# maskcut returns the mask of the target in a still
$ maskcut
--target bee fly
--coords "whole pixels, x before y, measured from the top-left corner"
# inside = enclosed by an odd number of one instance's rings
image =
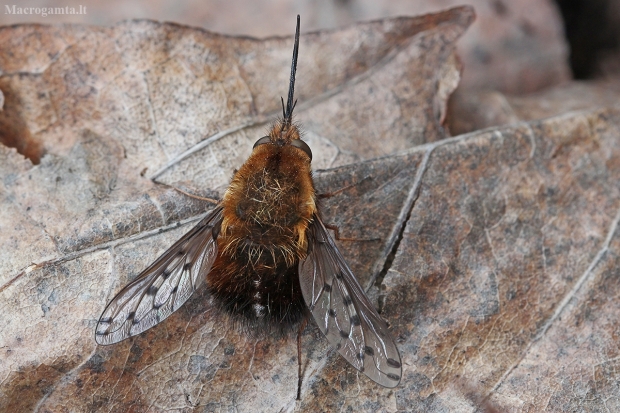
[[[345,261],[321,219],[311,172],[312,149],[300,138],[300,131],[292,121],[294,106],[294,87],[298,53],[300,20],[298,15],[287,103],[285,108],[282,98],[283,118],[275,122],[268,135],[257,140],[249,158],[234,175],[222,199],[212,211],[135,279],[119,292],[106,307],[96,326],[96,341],[100,344],[112,344],[143,332],[162,321],[179,308],[204,281],[215,302],[235,318],[260,331],[275,329],[285,333],[299,325],[297,338],[299,370],[297,400],[301,390],[301,335],[310,313],[330,344],[354,367],[382,386],[395,387],[400,382],[401,370],[400,355],[384,321],[377,312]]]

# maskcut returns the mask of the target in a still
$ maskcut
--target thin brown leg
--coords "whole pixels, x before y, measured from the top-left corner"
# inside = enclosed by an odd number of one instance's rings
[[[371,176],[367,176],[365,177],[359,181],[341,188],[335,191],[326,193],[318,194],[316,196],[320,199],[329,198],[335,196],[348,189],[358,185],[367,179],[371,179]]]
[[[202,197],[192,194],[191,194],[180,189],[175,187],[172,187],[172,188],[181,193],[192,198],[217,204],[219,203],[219,200],[217,200],[213,198]]]
[[[358,241],[356,242],[365,241],[377,241],[381,238],[364,239],[350,238],[346,238],[340,237],[339,227],[335,225],[325,224],[323,225],[328,229],[332,230],[334,233],[335,239],[339,241]]]
[[[308,317],[304,317],[301,323],[298,331],[297,340],[298,364],[298,383],[297,396],[297,400],[300,400],[301,395],[302,375],[301,347],[301,336],[306,326],[308,321]]]
[[[189,197],[203,201],[211,202],[212,203],[217,204],[221,201],[213,198],[201,197],[197,195],[189,193],[171,185],[166,184],[158,181],[155,181],[157,184],[166,186],[171,188]]]

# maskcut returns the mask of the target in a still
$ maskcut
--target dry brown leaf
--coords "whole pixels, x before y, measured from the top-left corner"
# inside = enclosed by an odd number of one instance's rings
[[[403,356],[403,384],[388,398],[379,397],[375,388],[337,358],[330,362],[301,404],[301,411],[369,411],[461,412],[616,411],[619,394],[617,366],[620,348],[618,256],[620,252],[620,189],[617,183],[620,179],[620,112],[614,108],[596,111],[572,113],[545,120],[483,131],[439,142],[411,151],[424,156],[418,172],[423,176],[414,188],[417,196],[393,263],[383,281],[386,303],[383,314],[390,320]]]
[[[616,364],[619,356],[618,249],[618,222],[620,218],[620,111],[612,110],[572,113],[545,120],[488,130],[432,145],[416,201],[393,265],[384,281],[388,303],[385,314],[393,321],[394,332],[400,336],[407,385],[396,392],[396,405],[399,409],[431,412],[477,410],[472,401],[488,399],[506,412],[556,411],[615,411],[619,394]]]
[[[93,41],[93,33],[82,27],[36,28],[46,33],[22,37],[37,48],[49,41],[48,54],[37,49],[22,58],[23,75],[14,61],[3,61],[0,87],[6,96],[5,110],[22,117],[16,126],[48,153],[35,168],[14,151],[0,146],[0,234],[3,246],[0,263],[0,352],[0,409],[10,411],[281,411],[398,411],[442,412],[507,411],[614,411],[618,409],[619,306],[618,243],[620,212],[620,113],[616,109],[562,113],[595,105],[575,102],[576,92],[554,95],[558,106],[546,107],[540,98],[510,102],[527,119],[558,113],[558,117],[507,126],[440,141],[443,100],[452,88],[452,43],[472,18],[467,8],[424,18],[373,23],[313,36],[324,41],[320,48],[339,47],[340,54],[355,48],[332,42],[375,37],[372,30],[402,34],[377,38],[374,51],[365,51],[359,42],[356,57],[372,56],[368,63],[336,70],[335,81],[313,79],[328,90],[317,94],[311,86],[300,87],[300,111],[312,145],[327,167],[370,157],[415,144],[423,128],[432,142],[397,155],[316,173],[317,185],[322,192],[358,183],[327,203],[327,220],[340,225],[345,235],[369,240],[340,245],[367,287],[378,275],[381,287],[369,290],[390,322],[404,360],[403,384],[394,390],[379,388],[332,352],[315,328],[304,333],[305,383],[301,403],[294,403],[297,361],[294,341],[252,340],[230,328],[229,322],[214,310],[206,292],[202,290],[169,319],[140,336],[114,346],[96,347],[93,338],[94,323],[108,299],[199,218],[206,205],[139,176],[145,166],[149,177],[168,162],[178,160],[159,179],[217,196],[231,170],[243,160],[278,101],[270,102],[271,78],[244,76],[258,109],[219,112],[202,125],[190,104],[200,100],[206,74],[183,77],[172,49],[190,34],[214,37],[201,31],[139,22],[102,30],[125,31],[123,38],[145,46],[120,73],[135,71],[143,77],[99,88],[85,65],[67,63],[68,56],[78,63],[89,48],[66,44]],[[387,70],[409,70],[393,63],[424,50],[425,82],[406,74],[420,100],[398,101],[398,106],[428,114],[418,125],[394,123],[394,147],[376,143],[389,128],[372,129],[374,122],[332,125],[337,110],[348,120],[372,100],[390,109],[390,100],[361,93],[367,86],[386,87]],[[273,59],[274,85],[285,78],[291,40],[245,41],[250,43],[243,56],[271,51],[253,70],[258,77]],[[185,158],[180,156],[220,129],[241,128]],[[72,79],[65,88],[51,87],[61,72]],[[410,26],[427,28],[408,39]],[[85,103],[73,111],[72,100]],[[388,252],[397,247],[393,263]],[[421,92],[434,89],[440,97]]]
[[[466,92],[459,89],[450,97],[448,122],[451,133],[456,135],[490,127],[504,125],[521,121],[526,121],[556,116],[570,112],[598,108],[617,107],[619,103],[620,82],[617,78],[595,81],[575,81],[527,95],[515,96],[501,93],[497,91],[470,91]]]
[[[226,318],[216,312],[204,290],[164,323],[134,339],[110,347],[96,347],[93,336],[95,323],[105,304],[126,283],[201,217],[208,205],[147,179],[151,177],[210,196],[220,196],[234,168],[239,166],[279,109],[279,95],[285,95],[292,41],[290,37],[263,40],[227,37],[176,25],[137,21],[106,27],[24,25],[0,28],[0,87],[6,99],[0,115],[3,142],[13,144],[39,164],[35,166],[12,149],[0,145],[0,238],[0,321],[4,326],[0,335],[0,411],[150,411],[230,409],[272,411],[295,407],[296,350],[294,342],[250,339],[231,328]],[[467,7],[416,18],[399,18],[355,25],[341,30],[301,35],[296,112],[315,155],[315,168],[335,167],[442,139],[446,100],[460,79],[453,44],[473,20],[473,11]],[[412,152],[316,173],[317,188],[324,192],[354,183],[353,187],[327,202],[326,221],[340,225],[343,235],[363,240],[341,246],[361,281],[368,286],[381,274],[410,210],[423,152]],[[305,394],[327,373],[324,366],[335,358],[314,328],[304,334]],[[373,386],[379,400],[392,397],[394,392]],[[331,393],[321,396],[330,404]]]

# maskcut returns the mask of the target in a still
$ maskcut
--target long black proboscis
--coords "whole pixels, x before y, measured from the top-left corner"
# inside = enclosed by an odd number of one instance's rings
[[[295,39],[291,69],[288,97],[287,101],[286,110],[284,114],[284,122],[288,124],[292,124],[292,113],[295,106],[294,95],[294,91],[295,79],[298,56],[299,41],[300,27],[300,17],[301,16],[297,15],[297,21]]]

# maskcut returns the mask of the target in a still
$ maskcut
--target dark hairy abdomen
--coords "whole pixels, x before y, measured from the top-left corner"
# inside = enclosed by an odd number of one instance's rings
[[[221,253],[216,260],[207,278],[210,291],[219,305],[237,320],[250,330],[274,332],[285,334],[301,321],[304,316],[305,306],[299,283],[298,262],[288,267],[282,255],[276,251],[272,254],[266,247],[256,246],[263,249],[258,259],[246,249],[238,250],[234,257]]]

